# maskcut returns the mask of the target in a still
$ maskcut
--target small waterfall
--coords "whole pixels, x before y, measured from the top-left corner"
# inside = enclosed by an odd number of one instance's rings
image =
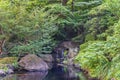
[[[55,60],[56,65],[58,63],[62,64],[64,60],[65,56],[64,55],[64,49],[60,48],[57,48],[57,50],[53,52],[53,56]]]
[[[61,52],[60,55],[60,59],[59,57],[60,61],[59,63],[62,63],[64,60],[64,49],[63,49],[59,52]]]

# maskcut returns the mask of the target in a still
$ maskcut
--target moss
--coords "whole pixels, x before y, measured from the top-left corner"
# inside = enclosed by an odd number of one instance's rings
[[[1,65],[0,69],[7,69],[7,65],[9,64],[15,67],[16,69],[18,66],[18,61],[17,63],[18,59],[17,57],[6,57],[4,58],[0,58],[0,67]]]
[[[6,57],[4,58],[0,58],[0,63],[3,64],[12,64],[16,62],[17,62],[18,58],[16,57]]]

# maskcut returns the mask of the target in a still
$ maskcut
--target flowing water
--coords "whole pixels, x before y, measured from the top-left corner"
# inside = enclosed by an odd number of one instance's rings
[[[86,75],[82,75],[84,74],[79,70],[76,70],[71,67],[66,67],[68,68],[60,66],[57,66],[53,68],[49,71],[34,72],[21,72],[23,73],[17,72],[16,74],[12,74],[2,78],[0,80],[87,80],[85,76]]]

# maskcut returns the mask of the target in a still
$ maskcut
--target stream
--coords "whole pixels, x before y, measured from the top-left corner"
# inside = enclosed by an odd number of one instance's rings
[[[57,67],[53,67],[51,70],[47,71],[33,72],[18,72],[14,74],[8,75],[4,77],[1,77],[0,80],[87,80],[87,79],[83,73],[81,72],[83,71],[77,70],[73,69],[75,68],[70,67],[56,66]]]

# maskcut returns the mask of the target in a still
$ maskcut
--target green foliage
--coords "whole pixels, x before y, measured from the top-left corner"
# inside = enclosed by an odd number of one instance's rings
[[[17,0],[7,1],[6,2],[2,0],[0,3],[1,3],[1,22],[0,20],[2,30],[4,31],[4,35],[3,33],[0,38],[5,37],[7,42],[6,45],[6,49],[10,50],[7,52],[13,53],[16,55],[18,55],[20,53],[32,53],[51,52],[51,51],[54,46],[56,41],[55,42],[54,38],[58,40],[68,40],[74,37],[79,36],[79,34],[83,34],[81,29],[83,29],[83,24],[86,19],[86,15],[87,11],[81,11],[71,12],[71,10],[67,7],[63,6],[60,4],[48,4],[48,1],[41,1],[42,2],[38,3],[39,1],[37,0],[33,1],[29,0],[26,2],[24,0],[22,1]],[[12,46],[9,47],[9,43],[11,45],[12,43]],[[82,18],[85,18],[83,21]],[[4,6],[2,5],[3,3],[4,5]],[[42,6],[43,8],[40,7]],[[45,43],[42,42],[44,41]]]
[[[89,9],[97,6],[101,4],[102,4],[102,0],[85,0],[87,1],[83,0],[84,1],[80,0],[76,0],[78,1],[74,1],[74,6],[76,10],[76,8],[79,9],[84,10],[85,9]]]
[[[12,56],[17,56],[21,54],[27,53],[36,54],[47,53],[51,53],[52,49],[55,47],[57,42],[64,40],[71,40],[79,42],[84,44],[81,45],[81,50],[77,57],[76,58],[76,62],[80,63],[81,67],[87,70],[92,77],[97,77],[101,79],[102,80],[107,80],[114,79],[119,80],[120,78],[120,72],[119,68],[120,64],[119,60],[120,58],[119,51],[120,53],[120,37],[119,39],[120,31],[120,20],[119,22],[120,14],[120,9],[119,0],[103,0],[105,1],[99,0],[68,0],[67,4],[68,5],[64,6],[60,3],[60,0],[6,0],[0,0],[0,40],[5,39],[4,47],[0,45],[0,48],[3,47],[7,50],[7,52],[12,54]],[[13,62],[14,65],[17,66],[17,62]]]
[[[69,8],[68,10],[68,8],[63,6],[59,4],[56,4],[52,5],[54,4],[46,6],[43,10],[46,11],[47,15],[48,16],[55,17],[56,15],[56,20],[52,23],[56,24],[56,25],[58,29],[56,32],[57,32],[54,36],[56,39],[61,40],[65,40],[70,39],[74,36],[76,36],[76,32],[78,31],[80,27],[79,28],[80,22],[79,21],[81,20],[79,20],[81,16],[79,18],[79,14],[75,12],[76,13],[71,12]]]
[[[28,14],[27,16],[28,12],[25,10],[25,6],[17,6],[16,8],[16,5],[13,5],[9,3],[6,3],[7,7],[5,9],[4,5],[3,7],[0,7],[1,11],[0,14],[2,15],[0,16],[1,18],[0,24],[2,29],[4,33],[3,35],[5,35],[8,39],[12,36],[15,35],[20,37],[17,38],[22,39],[25,37],[23,36],[29,36],[31,34],[32,30],[31,31],[32,26],[31,26],[32,24],[30,20],[30,18]],[[1,4],[2,6],[2,2],[1,0]],[[5,2],[4,0],[3,2]]]
[[[118,21],[116,17],[113,15],[112,14],[108,8],[107,8],[105,4],[103,4],[99,6],[94,8],[88,12],[89,21],[88,19],[85,24],[86,25],[84,25],[86,29],[87,35],[90,34],[92,34],[94,38],[94,40],[106,40],[106,36],[108,35],[106,32],[106,30],[108,30],[110,26],[114,25],[114,23]],[[89,41],[89,40],[90,39],[86,40]]]
[[[18,1],[9,2],[9,0],[6,4],[5,1],[1,1],[0,3],[1,3],[0,11],[1,10],[0,14],[1,21],[0,19],[1,28],[4,34],[1,34],[0,37],[5,37],[6,41],[6,49],[8,49],[10,53],[13,53],[13,55],[18,55],[20,53],[39,53],[47,51],[45,52],[50,53],[55,44],[55,40],[52,37],[55,33],[57,29],[56,24],[54,21],[58,18],[57,17],[47,13],[42,10],[39,10],[39,8],[37,8],[30,10],[33,12],[29,13],[29,12],[26,8],[28,7],[28,3],[27,2],[16,0]],[[2,6],[3,2],[6,5]],[[9,43],[11,45],[12,43],[12,46],[9,47]],[[21,3],[18,3],[19,2]]]
[[[83,69],[87,70],[92,77],[96,77],[102,80],[108,80],[112,79],[119,80],[120,78],[120,68],[118,67],[120,63],[119,61],[120,57],[119,53],[120,51],[120,46],[119,48],[120,42],[119,43],[120,39],[119,37],[120,33],[120,20],[118,23],[119,12],[119,1],[117,0],[114,1],[106,0],[108,2],[106,7],[106,4],[103,4],[99,6],[94,8],[88,13],[90,16],[90,20],[87,21],[85,25],[86,28],[90,35],[91,34],[93,33],[95,37],[99,40],[106,40],[104,41],[89,41],[85,43],[80,46],[81,50],[77,57],[76,56],[76,61],[80,64]],[[103,38],[105,37],[106,39]],[[118,13],[117,11],[118,9]]]
[[[112,11],[111,12],[119,18],[120,18],[120,4],[119,6],[120,2],[119,0],[105,0],[106,3],[108,8]]]
[[[80,53],[76,58],[77,61],[81,63],[80,66],[81,64],[82,68],[84,68],[90,72],[89,74],[93,76],[94,77],[98,77],[102,80],[106,80],[113,79],[119,80],[120,79],[119,75],[120,77],[119,72],[120,74],[119,67],[118,67],[120,63],[119,61],[120,57],[119,51],[120,53],[120,41],[119,43],[120,39],[119,37],[120,31],[119,33],[120,24],[120,20],[117,24],[116,23],[114,27],[113,25],[114,31],[114,32],[113,36],[108,36],[107,41],[96,41],[95,43],[95,41],[91,43],[91,42],[86,43],[82,45],[81,44],[81,49]]]

